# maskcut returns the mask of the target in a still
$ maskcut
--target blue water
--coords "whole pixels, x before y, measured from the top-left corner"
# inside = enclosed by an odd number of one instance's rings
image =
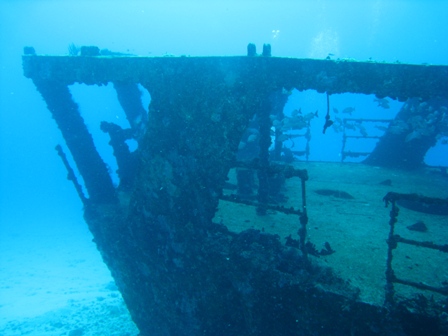
[[[56,231],[62,235],[72,232],[74,222],[85,227],[82,215],[82,205],[54,148],[58,144],[63,144],[63,140],[44,102],[31,81],[22,75],[21,57],[24,46],[33,46],[38,54],[67,55],[70,42],[79,45],[95,45],[115,51],[147,56],[175,55],[214,56],[244,55],[249,42],[255,43],[260,51],[262,43],[271,43],[273,56],[326,58],[330,53],[333,59],[340,58],[422,64],[448,64],[448,37],[446,33],[447,1],[388,0],[344,1],[329,0],[325,1],[121,1],[15,1],[1,0],[0,8],[0,236],[17,239],[17,244],[8,240],[11,246],[23,243],[20,237],[36,230],[45,237]],[[111,87],[84,87],[75,85],[71,89],[104,158],[113,171],[114,161],[107,144],[108,139],[97,127],[98,121],[105,120],[127,124]],[[373,102],[374,98],[355,95],[332,96],[332,104],[340,109],[354,105],[361,118],[374,111],[378,112],[377,118],[393,118],[401,106],[400,102],[391,102],[391,110],[379,111]],[[312,143],[310,160],[340,160],[340,136],[336,134],[324,135],[316,131]],[[325,97],[311,92],[298,94],[294,92],[285,108],[285,114],[300,106],[305,110],[325,109]],[[448,166],[448,146],[439,145],[427,154],[427,164]],[[5,269],[8,256],[5,251],[0,249],[0,276]],[[83,231],[76,235],[77,239],[90,241],[89,232]],[[0,309],[5,291],[0,287]],[[95,109],[95,102],[102,102],[102,110]],[[35,255],[39,249],[39,244],[28,253]],[[145,108],[150,97],[144,96]],[[51,287],[51,282],[41,285]],[[320,118],[318,128],[323,126]]]

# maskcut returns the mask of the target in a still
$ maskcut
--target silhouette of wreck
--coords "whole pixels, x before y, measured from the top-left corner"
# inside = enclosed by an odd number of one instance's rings
[[[225,57],[145,57],[104,55],[95,47],[83,47],[79,56],[37,56],[33,49],[27,46],[23,60],[24,75],[31,79],[44,99],[61,132],[86,189],[86,194],[61,146],[57,150],[84,205],[84,215],[102,257],[112,274],[134,321],[143,335],[399,335],[414,334],[439,335],[448,333],[446,307],[425,301],[418,310],[414,301],[394,300],[394,283],[399,282],[392,269],[392,252],[400,238],[394,235],[393,228],[398,211],[395,202],[407,195],[389,194],[385,199],[387,205],[392,204],[385,305],[379,306],[358,300],[358,289],[346,283],[329,269],[315,264],[308,254],[319,253],[307,240],[306,170],[272,162],[269,155],[271,120],[269,116],[276,107],[272,96],[282,91],[313,89],[328,96],[346,92],[368,94],[405,101],[416,98],[421,101],[448,99],[448,67],[339,60],[300,59],[271,57],[268,46],[259,57],[250,44],[247,56]],[[120,185],[114,186],[106,165],[96,149],[94,143],[68,87],[75,83],[94,85],[113,84],[131,128],[125,130],[111,123],[102,123],[101,129],[109,134],[119,169]],[[297,227],[299,239],[289,238],[284,245],[277,236],[253,229],[236,233],[213,221],[220,199],[256,206],[260,215],[269,210],[298,215]],[[270,176],[281,173],[285,178],[296,177],[301,179],[302,203],[294,209],[272,204],[268,195]],[[258,171],[259,191],[256,200],[242,199],[222,193],[229,171],[234,166]],[[239,143],[254,114],[258,116],[260,136],[258,158],[248,163],[235,160]],[[384,138],[369,160],[376,165],[388,162],[405,142],[403,137],[390,139]],[[138,83],[152,95],[148,113],[142,108]],[[137,140],[138,149],[132,154],[124,142],[130,139]],[[422,164],[424,153],[413,152],[412,165]],[[328,108],[324,130],[331,125],[332,117]],[[446,288],[425,288],[446,296]],[[397,167],[411,159],[407,157],[396,162]],[[333,253],[328,243],[322,253]],[[440,252],[447,247],[433,244]]]

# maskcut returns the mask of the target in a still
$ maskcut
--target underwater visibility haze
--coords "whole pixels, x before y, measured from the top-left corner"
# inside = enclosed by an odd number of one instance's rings
[[[448,37],[446,33],[447,1],[329,1],[75,1],[0,1],[0,335],[441,335],[448,332],[447,218],[448,214]]]

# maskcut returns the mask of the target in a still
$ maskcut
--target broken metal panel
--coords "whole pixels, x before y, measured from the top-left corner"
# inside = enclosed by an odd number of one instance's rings
[[[139,89],[137,84],[133,83],[114,82],[114,88],[117,93],[117,97],[124,111],[131,128],[136,138],[140,139],[144,135],[145,128],[147,121],[147,111],[143,108],[141,99],[142,93]]]
[[[388,131],[381,138],[372,153],[364,160],[364,163],[379,166],[406,169],[414,169],[424,166],[424,161],[425,155],[430,148],[436,145],[440,134],[448,134],[448,99],[433,98],[423,102],[416,98],[407,100],[393,121],[389,125]]]

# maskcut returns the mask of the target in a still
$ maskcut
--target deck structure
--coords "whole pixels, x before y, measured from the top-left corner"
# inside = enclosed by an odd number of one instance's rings
[[[134,320],[143,335],[265,335],[320,334],[324,335],[406,333],[410,325],[423,326],[437,324],[437,328],[428,330],[435,335],[446,329],[436,313],[412,311],[409,306],[389,300],[386,306],[370,304],[359,300],[359,290],[345,282],[328,268],[317,265],[308,256],[306,225],[308,221],[306,194],[307,171],[292,166],[271,164],[268,153],[270,122],[269,115],[275,107],[271,96],[281,91],[313,89],[328,95],[346,92],[369,94],[405,101],[410,98],[433,99],[448,99],[448,66],[393,64],[347,60],[319,60],[252,56],[230,57],[146,57],[87,55],[75,56],[44,56],[29,53],[23,56],[24,75],[31,79],[43,97],[65,140],[89,195],[84,195],[60,146],[58,150],[85,207],[85,218],[103,258],[110,270]],[[285,245],[276,235],[252,229],[234,232],[221,223],[213,222],[220,199],[232,200],[223,191],[229,171],[240,166],[258,171],[259,195],[255,203],[261,214],[268,209],[296,215],[298,237]],[[96,148],[67,86],[76,83],[99,85],[113,83],[130,125],[129,129],[118,128],[113,125],[101,125],[109,135],[119,167],[120,185],[115,188],[104,163]],[[279,174],[287,178],[298,177],[301,181],[301,201],[293,210],[270,204],[267,190],[270,176]],[[239,143],[254,114],[260,119],[260,158],[249,164],[235,161]],[[141,107],[137,84],[141,84],[152,95],[148,116]],[[138,150],[132,154],[122,145],[131,138],[138,142]],[[328,110],[326,120],[332,120]]]

